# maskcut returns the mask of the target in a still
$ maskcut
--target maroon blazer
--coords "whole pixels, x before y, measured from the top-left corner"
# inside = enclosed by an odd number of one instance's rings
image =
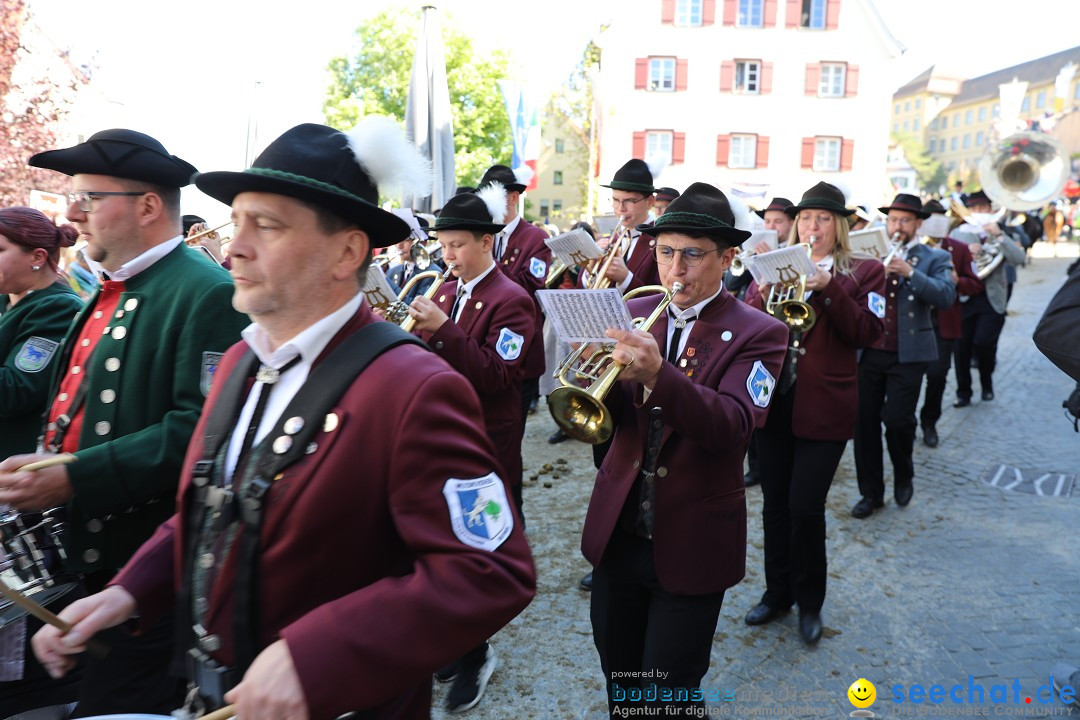
[[[939,333],[943,339],[958,339],[962,336],[963,306],[959,296],[971,297],[984,292],[983,283],[978,277],[967,243],[944,237],[940,247],[951,253],[954,267],[957,273],[956,291],[957,299],[949,309],[935,309],[931,311],[937,314]]]
[[[543,327],[542,311],[535,296],[536,291],[545,288],[547,273],[552,261],[552,252],[545,242],[548,236],[545,231],[522,218],[509,238],[501,260],[498,265],[503,274],[525,289],[534,305],[535,324],[538,329]],[[546,371],[546,361],[543,344],[542,333],[537,333],[537,342],[531,343],[524,361],[524,378],[539,378]]]
[[[810,304],[816,315],[815,325],[804,336],[802,346],[805,352],[799,356],[791,432],[797,437],[813,440],[845,441],[853,437],[857,411],[857,351],[874,343],[883,333],[883,320],[871,309],[870,292],[884,298],[885,274],[883,264],[877,260],[854,260],[851,275],[835,274],[824,290],[811,294]],[[756,283],[752,281],[745,296],[747,303],[763,311],[763,302]]]
[[[662,407],[664,424],[655,483],[654,548],[656,570],[660,584],[667,592],[690,595],[717,593],[738,583],[745,574],[746,514],[742,463],[751,430],[764,422],[770,393],[756,405],[748,388],[760,364],[777,379],[787,346],[787,329],[781,322],[753,310],[724,290],[705,309],[692,328],[683,353],[676,366],[665,361],[652,393],[644,400],[642,384],[619,382],[605,401],[621,407],[621,416],[611,447],[598,474],[586,516],[582,542],[583,555],[595,566],[601,561],[642,464],[650,409]],[[658,304],[661,296],[651,295],[629,301],[632,316],[647,316]],[[666,345],[667,313],[650,330],[663,352]]]
[[[525,291],[495,268],[476,287],[455,325],[451,319],[433,333],[423,332],[420,336],[455,369],[462,373],[479,395],[484,415],[484,425],[495,446],[496,454],[502,464],[508,485],[518,485],[522,479],[521,385],[526,357],[537,336],[532,302]],[[435,298],[436,305],[448,315],[456,297],[459,279],[443,286]],[[508,347],[507,340],[522,343],[515,351]],[[519,342],[508,338],[507,331],[522,338]]]
[[[535,574],[527,543],[518,522],[502,545],[491,551],[468,546],[455,535],[443,489],[450,479],[479,478],[492,472],[498,465],[482,424],[478,397],[464,378],[431,352],[407,344],[384,353],[361,374],[333,410],[338,426],[315,435],[315,450],[285,471],[272,486],[261,539],[260,615],[264,645],[283,637],[294,660],[312,718],[333,718],[353,709],[372,709],[374,718],[429,718],[431,672],[482,642],[516,616],[534,595]],[[173,610],[185,538],[180,514],[161,525],[113,581],[135,595],[142,629]],[[214,657],[227,665],[232,662],[234,553],[211,592],[207,630],[222,637],[223,647]],[[187,454],[177,505],[185,511],[191,500],[191,466],[201,458],[205,421],[214,410],[223,382],[215,382]],[[366,303],[327,348],[376,319]],[[247,346],[241,342],[226,352],[216,376],[230,374]]]

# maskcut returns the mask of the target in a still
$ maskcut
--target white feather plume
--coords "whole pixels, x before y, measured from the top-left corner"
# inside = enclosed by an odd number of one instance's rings
[[[744,201],[733,193],[727,192],[725,193],[734,216],[734,227],[741,230],[750,231],[755,230],[755,217]]]
[[[408,142],[400,125],[391,118],[383,116],[366,116],[352,130],[346,133],[349,146],[360,165],[376,184],[381,194],[390,196],[407,195],[417,197],[425,197],[431,194],[433,173],[430,162],[422,156],[412,144]]]
[[[670,152],[657,151],[645,158],[645,162],[655,182],[658,177],[671,162],[672,158]]]
[[[506,216],[507,212],[506,201],[507,194],[505,186],[501,183],[493,181],[477,192],[477,196],[484,202],[491,216],[494,223],[501,224]]]
[[[526,164],[513,169],[513,173],[517,182],[523,185],[528,186],[535,174],[532,168]]]

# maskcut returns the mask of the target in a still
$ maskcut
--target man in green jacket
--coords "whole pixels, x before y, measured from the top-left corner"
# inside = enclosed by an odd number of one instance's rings
[[[167,152],[158,140],[133,130],[102,130],[77,146],[35,154],[29,164],[73,176],[67,216],[87,242],[86,254],[104,280],[63,341],[40,453],[73,452],[76,461],[31,472],[16,472],[19,467],[49,455],[17,455],[0,462],[0,502],[25,511],[65,506],[67,525],[62,541],[66,555],[65,570],[80,574],[87,592],[99,592],[133,553],[173,511],[182,460],[221,355],[238,340],[249,319],[232,309],[233,286],[228,272],[182,242],[179,188],[188,184],[196,168]],[[87,658],[77,717],[130,712],[169,712],[181,703],[183,686],[167,677],[173,636],[171,621],[135,637],[119,630],[105,639],[112,647],[104,658]]]

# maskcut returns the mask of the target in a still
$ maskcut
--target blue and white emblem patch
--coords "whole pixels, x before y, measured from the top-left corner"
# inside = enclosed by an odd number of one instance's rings
[[[879,318],[884,318],[886,311],[886,300],[884,296],[875,292],[870,292],[868,295],[868,308]]]
[[[451,478],[446,481],[443,492],[450,513],[451,525],[454,533],[461,542],[469,546],[493,552],[509,537],[514,525],[513,515],[503,483],[496,474],[490,473],[484,477],[466,480]]]
[[[768,407],[776,381],[771,374],[760,361],[756,361],[749,374],[746,381],[746,388],[754,404],[759,407]]]
[[[200,390],[206,398],[210,391],[215,373],[224,353],[214,352],[203,352],[202,357],[202,368],[200,382]]]
[[[542,260],[533,256],[530,260],[530,264],[529,268],[530,272],[534,277],[541,278],[546,278],[547,272],[547,264]]]
[[[501,330],[497,343],[497,352],[504,360],[511,361],[515,360],[520,356],[523,345],[523,336],[513,332],[508,328],[504,327]]]
[[[36,373],[41,371],[46,367],[58,348],[60,343],[38,336],[31,336],[24,344],[16,357],[15,364],[18,369],[28,373]]]

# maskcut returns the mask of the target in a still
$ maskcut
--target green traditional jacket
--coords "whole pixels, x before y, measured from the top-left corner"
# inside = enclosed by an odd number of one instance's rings
[[[67,504],[67,527],[63,540],[69,570],[84,572],[116,571],[173,511],[182,461],[221,354],[241,339],[240,332],[250,321],[232,308],[233,285],[227,271],[183,243],[163,258],[127,281],[112,320],[82,372],[88,387],[76,462],[66,466],[75,497]],[[65,339],[52,394],[58,392],[60,376],[68,370],[71,349],[88,317],[95,312],[96,293],[72,326]]]
[[[51,378],[59,356],[58,349],[76,314],[83,305],[81,298],[65,283],[57,282],[46,288],[30,293],[10,308],[8,295],[0,296],[0,384],[0,458],[34,452],[41,427],[41,418],[47,408]]]

